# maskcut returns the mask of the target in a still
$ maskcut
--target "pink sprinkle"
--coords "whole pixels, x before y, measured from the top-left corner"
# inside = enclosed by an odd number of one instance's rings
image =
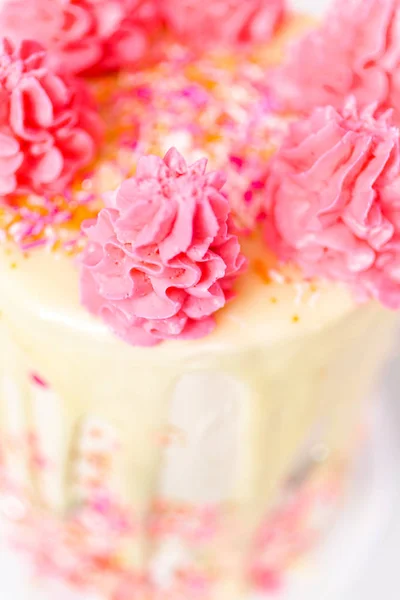
[[[49,386],[45,380],[40,377],[37,373],[31,372],[30,376],[32,381],[33,382],[39,386],[44,388],[48,390]]]
[[[251,190],[247,190],[244,194],[244,199],[246,203],[250,203],[252,201],[253,197],[253,192]]]
[[[148,87],[143,87],[145,86],[141,87],[137,87],[135,91],[137,96],[138,97],[144,100],[151,100],[152,96],[152,90]]]
[[[182,578],[185,584],[189,589],[191,593],[200,594],[203,598],[209,587],[210,582],[202,573],[198,573],[194,571],[189,571],[189,570],[182,573]]]
[[[104,496],[100,497],[98,497],[94,500],[93,505],[94,510],[103,514],[107,514],[110,511],[111,505],[110,499]]]
[[[199,86],[191,85],[182,90],[182,96],[191,100],[196,105],[200,107],[204,105],[208,102],[208,96],[204,89]]]
[[[76,240],[71,240],[67,242],[65,242],[64,247],[66,251],[72,251],[77,245],[78,241]]]
[[[282,586],[282,582],[278,572],[275,570],[267,566],[255,565],[252,570],[251,577],[253,583],[255,587],[264,592],[275,592],[279,590]]]
[[[265,183],[260,180],[256,180],[251,183],[251,186],[253,190],[261,190],[265,188]]]
[[[240,170],[242,168],[244,164],[244,160],[241,157],[232,155],[229,158],[230,162],[237,166]]]
[[[45,239],[41,239],[27,244],[22,244],[21,248],[22,248],[23,251],[27,251],[36,248],[46,245],[47,241]]]

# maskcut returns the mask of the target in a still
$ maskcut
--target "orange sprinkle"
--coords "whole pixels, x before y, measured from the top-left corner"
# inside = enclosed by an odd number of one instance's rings
[[[163,447],[167,447],[173,445],[185,446],[185,436],[182,430],[173,425],[165,426],[165,429],[159,434],[158,439],[158,443]]]
[[[93,427],[89,432],[89,436],[97,439],[102,437],[103,435],[102,431],[96,427]]]
[[[104,454],[100,453],[91,453],[84,457],[87,461],[100,470],[105,470],[109,468],[110,466],[110,457]]]
[[[252,267],[254,271],[261,279],[265,284],[267,284],[271,283],[271,280],[267,266],[263,260],[261,259],[254,259],[252,262]]]

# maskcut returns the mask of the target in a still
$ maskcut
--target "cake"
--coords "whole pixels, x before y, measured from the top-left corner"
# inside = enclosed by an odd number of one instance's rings
[[[337,2],[331,15],[318,29],[305,18],[291,15],[281,0],[224,1],[32,0],[23,23],[19,16],[23,0],[9,0],[1,9],[0,87],[3,107],[0,113],[0,398],[1,402],[0,509],[10,526],[10,542],[30,560],[41,583],[54,578],[81,594],[95,593],[104,600],[244,599],[253,591],[274,595],[330,522],[345,490],[350,464],[365,434],[366,400],[389,350],[400,304],[399,239],[399,192],[400,156],[396,106],[387,93],[374,98],[360,73],[371,67],[370,22],[378,13],[381,39],[391,40],[399,2]],[[332,98],[317,72],[310,88],[309,48],[318,42],[325,65],[331,64],[338,32],[359,43],[337,60],[348,81]],[[374,55],[374,65],[393,91],[397,64],[388,44]],[[288,54],[288,41],[301,36],[297,46]],[[362,4],[362,28],[353,16]]]

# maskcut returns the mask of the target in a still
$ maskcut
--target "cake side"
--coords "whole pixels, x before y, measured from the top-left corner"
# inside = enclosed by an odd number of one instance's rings
[[[59,514],[61,519],[101,500],[121,507],[137,526],[131,534],[127,530],[115,549],[127,571],[157,570],[158,561],[173,544],[180,556],[168,569],[171,578],[185,565],[216,575],[215,597],[229,597],[231,586],[251,585],[245,564],[253,564],[252,545],[265,514],[278,502],[289,480],[304,482],[321,468],[321,485],[343,471],[356,439],[364,399],[385,356],[396,317],[373,304],[346,311],[323,325],[264,346],[258,337],[243,344],[207,345],[207,352],[182,352],[187,347],[197,346],[197,342],[167,342],[155,349],[139,350],[103,333],[101,338],[82,328],[77,330],[55,321],[48,322],[22,313],[11,301],[3,310],[2,325],[8,335],[2,335],[2,422],[5,464],[11,466],[11,480],[18,478],[8,493],[22,497]],[[212,536],[200,544],[198,537],[187,539],[178,529],[204,513],[204,527],[212,527]],[[35,441],[36,455],[43,458],[32,462],[32,446],[15,453],[15,441],[22,448],[28,433]],[[272,547],[268,547],[262,565],[282,569]],[[40,550],[58,556],[57,547]],[[218,528],[213,530],[214,515],[218,515]],[[156,528],[148,530],[143,524],[150,521]],[[156,350],[160,360],[155,362],[152,351]],[[168,354],[158,350],[170,346]],[[171,522],[178,510],[176,525]],[[102,519],[112,518],[104,511]]]

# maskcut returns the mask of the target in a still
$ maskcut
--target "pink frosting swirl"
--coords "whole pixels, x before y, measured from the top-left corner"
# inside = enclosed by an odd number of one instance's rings
[[[39,194],[62,191],[78,169],[89,163],[93,159],[101,131],[100,120],[93,108],[90,98],[83,82],[54,74],[46,65],[45,54],[41,46],[34,42],[23,41],[16,49],[9,40],[1,40],[0,48],[0,197],[11,194],[35,192]]]
[[[157,6],[159,0],[28,0],[8,0],[0,10],[0,29],[7,32],[7,36],[15,42],[34,37],[50,51],[51,66],[64,72],[78,73],[111,70],[128,65],[137,65],[149,59],[154,53],[155,39],[161,23]]]
[[[176,149],[171,149],[163,159],[155,156],[144,157],[138,162],[136,176],[122,183],[119,189],[108,199],[106,208],[101,210],[95,223],[86,223],[84,228],[89,240],[81,259],[81,297],[83,305],[92,313],[104,319],[119,336],[133,345],[152,346],[167,338],[194,338],[206,335],[214,328],[214,313],[223,307],[232,294],[233,282],[246,265],[237,238],[232,232],[228,199],[220,192],[225,178],[218,172],[206,173],[207,160],[201,160],[189,167]]]
[[[343,107],[345,98],[352,95],[356,98],[359,106],[363,107],[376,102],[382,111],[394,107],[396,123],[400,121],[400,0],[337,0],[320,28],[310,33],[292,47],[288,60],[276,73],[274,80],[274,87],[277,95],[287,108],[298,111],[307,112],[316,106],[331,105],[339,109]]]
[[[297,262],[309,277],[320,276],[349,283],[362,301],[372,296],[390,308],[400,308],[400,176],[399,130],[390,125],[390,114],[383,114],[377,120],[374,116],[374,107],[365,108],[359,116],[353,101],[340,113],[332,107],[316,108],[308,118],[292,124],[284,145],[271,162],[271,169],[267,198],[265,231],[267,242],[283,260]]]
[[[212,0],[208,2],[203,0],[163,0],[162,5],[168,26],[186,42],[190,44],[201,48],[205,45],[220,43],[255,42],[265,42],[269,40],[282,20],[285,12],[285,0]]]

